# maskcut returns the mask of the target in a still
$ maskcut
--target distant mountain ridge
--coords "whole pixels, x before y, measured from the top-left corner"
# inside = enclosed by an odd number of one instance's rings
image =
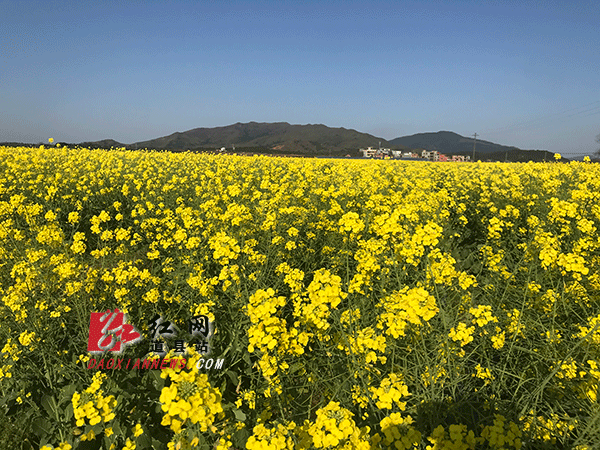
[[[349,153],[356,154],[359,148],[380,145],[390,147],[387,140],[351,129],[341,128],[332,128],[321,124],[293,125],[286,122],[268,123],[249,122],[251,123],[237,123],[229,126],[210,128],[198,128],[146,141],[137,142],[128,146],[130,148],[150,148],[174,150],[181,150],[186,149],[195,150],[226,147],[229,151],[234,146],[238,148],[261,148],[275,151],[279,153],[296,153],[310,155],[320,155]]]
[[[80,146],[85,147],[110,148],[110,147],[117,148],[127,147],[127,145],[112,139],[103,139],[105,140],[90,142],[83,142],[79,144]]]
[[[362,156],[358,149],[369,147],[379,147],[412,151],[435,150],[448,155],[456,154],[473,155],[473,138],[465,137],[453,132],[447,131],[420,133],[388,140],[352,129],[330,127],[320,124],[293,125],[286,122],[266,123],[248,122],[250,123],[238,123],[226,126],[209,128],[197,128],[149,140],[126,144],[110,139],[76,144],[60,143],[66,145],[78,145],[83,147],[104,148],[150,149],[176,151],[204,151],[224,148],[232,152],[234,145],[236,152],[263,153],[306,156]],[[522,150],[513,146],[506,146],[483,140],[476,139],[476,159],[499,161],[533,161],[552,160],[553,153],[543,150]],[[19,143],[4,143],[14,145]]]
[[[420,133],[408,136],[400,137],[390,140],[391,146],[402,145],[409,148],[417,148],[432,151],[438,151],[442,153],[456,154],[457,153],[468,154],[472,153],[473,149],[474,139],[464,137],[456,133],[448,131],[441,131],[433,133]],[[506,146],[483,140],[476,139],[476,153],[491,153],[521,150],[513,146]]]

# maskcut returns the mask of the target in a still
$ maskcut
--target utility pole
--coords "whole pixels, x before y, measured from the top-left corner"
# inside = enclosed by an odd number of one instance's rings
[[[476,141],[477,133],[476,133],[472,136],[474,136],[474,140],[473,153],[473,162],[475,162],[475,157]]]

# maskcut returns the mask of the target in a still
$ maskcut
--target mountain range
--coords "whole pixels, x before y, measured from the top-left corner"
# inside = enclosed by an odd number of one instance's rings
[[[386,140],[350,129],[342,128],[333,128],[322,125],[292,125],[286,122],[268,123],[237,123],[229,126],[210,128],[198,128],[183,132],[179,132],[152,140],[139,142],[132,144],[138,148],[156,148],[172,150],[178,150],[185,149],[194,150],[226,147],[229,151],[234,146],[238,149],[246,148],[251,149],[262,149],[277,153],[300,154],[313,156],[330,154],[336,155],[346,152],[356,153],[359,148],[379,145],[379,141],[384,145],[389,145]]]
[[[211,128],[197,128],[127,145],[111,139],[76,144],[83,147],[99,148],[124,147],[128,149],[151,149],[175,151],[206,151],[224,148],[229,152],[234,150],[239,153],[260,153],[308,156],[361,156],[359,148],[377,147],[405,150],[435,150],[448,155],[456,154],[473,155],[473,139],[448,131],[421,133],[389,140],[351,129],[330,127],[320,124],[295,125],[284,122],[268,123],[249,122]],[[499,161],[551,160],[553,153],[541,150],[523,150],[482,140],[476,140],[476,159]]]

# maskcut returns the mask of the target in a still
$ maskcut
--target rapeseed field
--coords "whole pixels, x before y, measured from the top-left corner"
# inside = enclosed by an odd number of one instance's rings
[[[600,168],[590,163],[440,163],[247,157],[140,151],[0,147],[0,447],[37,449],[429,449],[595,449],[600,445],[600,411],[598,402],[600,333]]]

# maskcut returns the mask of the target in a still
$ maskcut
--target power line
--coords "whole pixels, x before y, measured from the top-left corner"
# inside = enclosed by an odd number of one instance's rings
[[[582,113],[591,111],[596,110],[597,110],[596,113],[600,112],[600,105],[597,106],[583,111],[582,111],[566,116],[568,117],[572,117]],[[594,112],[593,114],[595,114]]]
[[[572,108],[555,113],[518,123],[495,129],[484,130],[484,133],[490,133],[508,130],[512,128],[517,128],[532,124],[536,122],[543,122],[549,119],[553,119],[558,118],[563,115],[584,108],[594,105],[593,107],[583,111],[578,111],[565,117],[572,117],[585,112],[592,111],[600,108],[600,100],[595,101],[578,107]],[[599,110],[589,115],[594,115],[600,112]],[[582,117],[588,117],[588,115]]]
[[[595,115],[600,113],[600,109],[599,111],[594,112],[590,114],[589,114],[581,117],[587,117]]]

